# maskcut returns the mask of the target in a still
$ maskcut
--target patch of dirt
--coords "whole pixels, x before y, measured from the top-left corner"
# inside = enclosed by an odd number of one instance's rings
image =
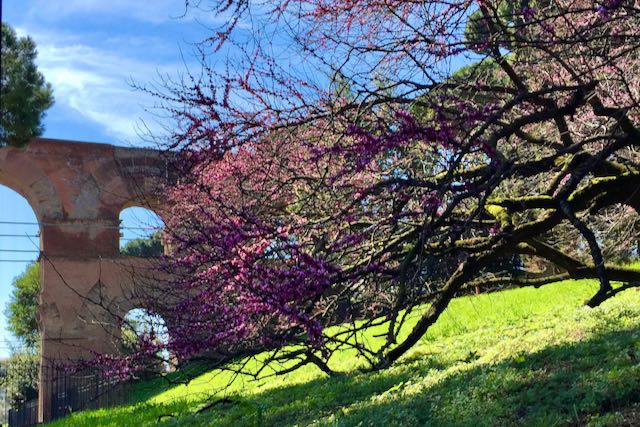
[[[618,412],[622,417],[623,424],[621,424],[621,427],[635,427],[640,426],[640,404],[636,404],[632,406],[624,409]]]

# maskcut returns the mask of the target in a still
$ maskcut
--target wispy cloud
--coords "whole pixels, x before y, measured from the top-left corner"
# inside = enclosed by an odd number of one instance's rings
[[[119,43],[113,46],[121,46],[120,51],[87,45],[72,37],[50,33],[43,34],[18,28],[19,33],[29,33],[35,40],[38,47],[38,67],[53,87],[56,102],[84,117],[103,126],[106,132],[118,140],[133,141],[139,139],[140,120],[144,120],[151,130],[158,130],[153,117],[144,110],[158,103],[156,99],[131,87],[132,82],[143,84],[156,80],[160,72],[174,74],[185,66],[181,63],[157,63],[153,58],[154,43],[144,45],[147,55],[143,58],[136,54],[136,50],[123,48],[136,45],[135,41]],[[158,48],[162,49],[163,43],[157,43]]]
[[[138,1],[124,0],[70,0],[62,1],[40,0],[25,0],[23,7],[8,8],[16,18],[11,20],[19,34],[31,36],[35,40],[38,51],[37,65],[54,89],[56,126],[63,126],[68,114],[74,114],[69,123],[78,123],[78,118],[84,118],[88,123],[101,125],[106,135],[120,142],[139,141],[140,120],[144,120],[144,127],[161,133],[168,122],[165,117],[159,125],[157,116],[147,113],[146,109],[155,107],[159,100],[132,88],[131,82],[146,85],[158,80],[159,75],[176,77],[188,67],[196,73],[201,68],[193,55],[194,44],[210,34],[210,27],[227,19],[205,11],[192,11],[183,18],[179,17],[185,14],[184,1],[168,0]]]

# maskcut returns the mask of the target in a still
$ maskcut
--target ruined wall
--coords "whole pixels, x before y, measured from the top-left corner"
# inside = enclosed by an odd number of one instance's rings
[[[46,139],[36,139],[25,148],[0,147],[0,183],[13,189],[27,199],[40,222],[41,270],[40,318],[43,364],[53,361],[69,361],[90,357],[96,352],[110,352],[118,349],[120,330],[115,320],[136,305],[136,295],[147,286],[153,286],[153,265],[149,260],[121,257],[119,250],[119,214],[123,208],[134,205],[152,208],[161,214],[157,196],[167,177],[167,165],[160,152],[154,150],[117,147],[111,145]],[[47,394],[49,378],[43,378],[41,373],[40,416],[42,420],[50,419],[47,412],[51,397]]]

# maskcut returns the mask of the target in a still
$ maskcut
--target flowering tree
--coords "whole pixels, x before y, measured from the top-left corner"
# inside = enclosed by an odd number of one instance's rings
[[[592,307],[628,288],[640,285],[640,272],[608,263],[609,244],[631,248],[631,238],[603,239],[611,212],[618,211],[625,230],[636,226],[640,210],[639,47],[640,10],[636,1],[539,0],[517,1],[275,0],[259,4],[245,0],[214,1],[212,8],[230,21],[200,46],[205,59],[213,51],[228,58],[224,65],[203,62],[203,74],[169,87],[161,96],[181,125],[169,139],[169,148],[178,151],[179,183],[168,192],[173,206],[166,223],[173,254],[165,260],[174,277],[170,288],[176,290],[162,310],[171,332],[170,351],[179,357],[224,356],[275,348],[268,362],[289,361],[285,371],[310,362],[331,374],[331,356],[337,348],[353,348],[375,370],[396,361],[424,335],[455,296],[477,286],[538,286],[568,278],[597,278],[601,286],[587,304]],[[503,267],[506,260],[522,257],[542,259],[556,267],[538,274]],[[363,339],[372,327],[385,332],[374,341]],[[562,241],[572,231],[573,242]]]

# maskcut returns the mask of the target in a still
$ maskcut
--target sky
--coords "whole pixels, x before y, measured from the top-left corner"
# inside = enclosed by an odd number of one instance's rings
[[[184,13],[184,2],[180,0],[131,1],[126,0],[3,0],[2,5],[2,20],[12,26],[20,36],[28,35],[34,39],[38,49],[37,65],[47,81],[52,84],[55,100],[44,121],[44,137],[107,143],[124,146],[146,146],[144,128],[158,133],[165,122],[155,98],[134,89],[131,84],[146,85],[159,82],[162,75],[175,77],[188,68],[198,67],[198,63],[193,54],[195,42],[202,40],[208,29],[220,22],[208,14]],[[7,357],[13,340],[6,330],[5,310],[13,278],[22,273],[30,261],[38,257],[37,225],[5,224],[11,222],[35,223],[36,218],[26,200],[12,190],[0,185],[0,313],[0,357]],[[130,209],[120,215],[124,226],[135,227],[157,224],[157,219],[140,209]],[[8,249],[33,252],[2,252]],[[125,238],[136,237],[127,230]],[[8,234],[21,237],[1,236]]]

